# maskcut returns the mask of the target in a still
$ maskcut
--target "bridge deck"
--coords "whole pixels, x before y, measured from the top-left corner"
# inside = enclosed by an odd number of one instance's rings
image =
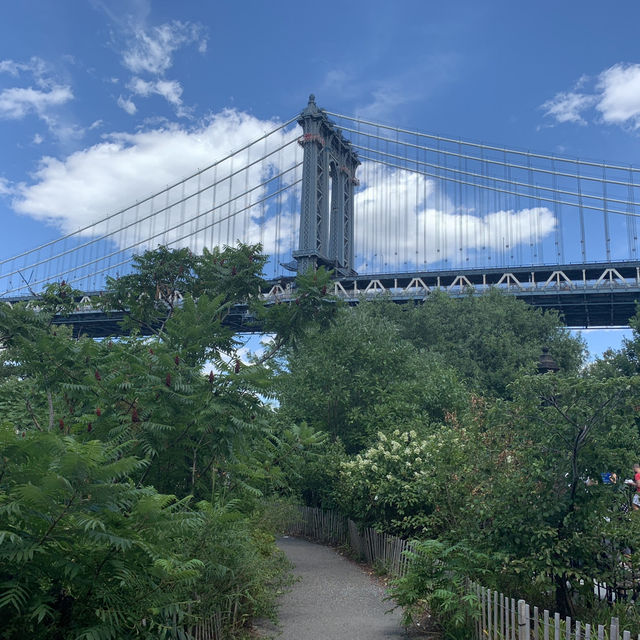
[[[444,291],[453,296],[479,295],[493,288],[520,299],[533,306],[546,310],[558,310],[567,326],[575,328],[628,326],[630,318],[635,314],[637,303],[640,299],[640,261],[629,262],[533,267],[474,269],[431,272],[359,275],[335,279],[332,293],[352,306],[362,300],[385,296],[397,303],[421,303],[434,291]],[[99,297],[102,292],[88,292],[79,302],[77,311],[70,316],[57,318],[56,323],[72,324],[75,332],[82,332],[94,338],[122,333],[119,324],[125,315],[121,312],[108,312],[94,308],[90,298]],[[297,296],[294,277],[284,277],[268,283],[269,289],[262,294],[266,303],[294,301]],[[237,305],[227,319],[227,324],[240,332],[261,332],[262,328],[243,305]],[[25,297],[4,299],[10,303],[27,300],[36,305],[36,300]]]

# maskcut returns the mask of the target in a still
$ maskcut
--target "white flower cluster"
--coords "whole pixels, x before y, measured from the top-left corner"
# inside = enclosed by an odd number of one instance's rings
[[[415,430],[402,432],[396,429],[390,437],[379,431],[377,443],[362,454],[357,454],[353,460],[343,463],[342,468],[345,477],[351,479],[363,479],[380,474],[380,480],[385,479],[390,482],[399,481],[409,473],[414,477],[425,476],[429,475],[428,465],[434,445],[438,446],[438,439],[433,436],[428,436],[423,439],[418,439],[418,435]]]

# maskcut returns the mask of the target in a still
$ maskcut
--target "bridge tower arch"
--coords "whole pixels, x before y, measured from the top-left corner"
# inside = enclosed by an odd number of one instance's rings
[[[354,276],[354,186],[358,184],[355,174],[360,161],[349,142],[315,103],[315,96],[311,94],[307,107],[301,112],[298,122],[304,131],[299,141],[304,150],[299,241],[298,249],[292,253],[297,262],[297,272],[302,273],[323,265],[334,270],[342,276]]]

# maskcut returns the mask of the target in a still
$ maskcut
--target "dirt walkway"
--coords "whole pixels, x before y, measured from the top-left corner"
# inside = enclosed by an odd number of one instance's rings
[[[279,540],[278,544],[295,566],[294,574],[299,580],[293,585],[292,590],[281,598],[279,633],[268,634],[280,640],[406,640],[407,636],[400,623],[400,610],[385,614],[393,604],[383,601],[385,590],[359,567],[338,554],[333,549],[296,538],[286,537]]]

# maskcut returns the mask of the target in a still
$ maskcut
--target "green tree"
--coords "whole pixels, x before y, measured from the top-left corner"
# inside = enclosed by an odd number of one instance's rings
[[[555,312],[542,312],[511,296],[492,289],[488,294],[478,296],[471,294],[461,298],[455,298],[443,292],[434,292],[420,306],[391,311],[402,328],[401,335],[419,348],[439,354],[455,369],[471,390],[482,395],[505,397],[510,383],[523,373],[534,373],[542,347],[548,347],[552,356],[564,372],[577,372],[583,361],[584,345],[580,339],[571,336]]]
[[[488,413],[483,434],[483,447],[478,447],[473,474],[478,484],[468,504],[470,521],[478,524],[466,531],[458,530],[457,534],[468,540],[474,539],[476,547],[496,556],[495,576],[503,588],[516,588],[521,597],[531,594],[539,603],[549,593],[555,593],[555,602],[541,602],[566,615],[575,615],[578,602],[593,605],[593,580],[613,581],[601,559],[617,552],[605,546],[603,540],[617,540],[620,527],[632,531],[631,519],[622,509],[626,497],[618,486],[597,483],[602,472],[616,472],[621,479],[628,473],[638,451],[633,409],[638,400],[638,381],[634,379],[611,379],[603,381],[591,376],[560,376],[548,374],[543,376],[523,377],[513,388],[513,401],[499,403]],[[638,548],[639,538],[630,547]]]
[[[0,620],[0,629],[4,638],[63,638],[160,637],[169,637],[174,613],[184,619],[187,612],[183,604],[203,564],[201,560],[181,554],[180,541],[198,528],[200,517],[173,496],[162,496],[149,487],[137,488],[128,478],[147,463],[125,454],[126,446],[108,445],[96,440],[82,443],[71,436],[60,437],[54,432],[23,431],[17,438],[13,425],[4,421],[0,430],[0,447],[3,451],[0,500]]]
[[[607,378],[625,376],[634,376],[640,374],[640,316],[637,311],[628,323],[632,332],[630,338],[624,337],[620,349],[609,349],[604,352],[602,356],[593,363],[591,363],[589,368],[592,375]]]
[[[444,419],[446,413],[461,410],[466,404],[466,394],[457,379],[455,372],[438,357],[420,351],[400,336],[400,328],[390,320],[371,313],[372,306],[363,304],[356,308],[339,310],[335,324],[325,329],[314,326],[305,333],[295,350],[289,350],[285,371],[278,378],[279,397],[284,416],[294,422],[306,421],[314,428],[328,432],[341,439],[348,453],[356,452],[365,447],[377,431]]]
[[[0,635],[9,638],[77,638],[182,637],[199,618],[216,614],[225,627],[242,625],[250,614],[267,612],[275,593],[266,585],[276,584],[283,568],[276,559],[273,538],[257,529],[252,515],[262,491],[276,490],[251,463],[270,449],[273,466],[296,468],[289,452],[303,449],[321,437],[293,426],[283,433],[273,430],[274,414],[262,399],[271,396],[271,371],[261,362],[243,363],[236,354],[237,344],[225,321],[235,304],[262,313],[258,291],[265,258],[256,247],[242,246],[194,256],[183,250],[150,252],[137,258],[134,273],[109,283],[108,308],[126,309],[128,336],[97,341],[73,336],[70,328],[52,324],[54,314],[72,312],[76,293],[63,283],[49,287],[35,310],[22,305],[0,305],[0,343],[4,356],[0,374],[2,457],[0,461],[0,527],[4,541],[0,575]],[[306,295],[304,319],[293,304],[277,311],[284,332],[288,316],[301,325],[316,312],[336,307],[319,291]],[[272,357],[291,340],[289,335],[277,336]]]

